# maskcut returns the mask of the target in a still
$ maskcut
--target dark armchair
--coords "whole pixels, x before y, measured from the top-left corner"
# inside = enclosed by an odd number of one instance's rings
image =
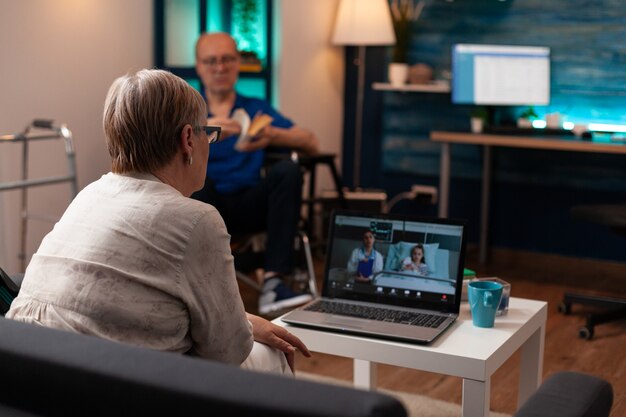
[[[0,415],[12,417],[35,416],[143,416],[222,415],[245,416],[328,416],[347,417],[384,416],[406,416],[406,412],[398,400],[383,394],[327,385],[250,371],[206,360],[129,346],[93,337],[21,323],[0,317],[0,367],[2,374],[0,381]]]

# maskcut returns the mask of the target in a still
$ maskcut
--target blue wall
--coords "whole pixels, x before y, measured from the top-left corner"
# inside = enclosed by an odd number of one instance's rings
[[[419,21],[413,25],[409,63],[423,62],[432,67],[437,77],[445,77],[450,68],[450,47],[457,42],[547,46],[551,48],[551,105],[535,108],[540,116],[557,111],[573,122],[605,122],[626,124],[626,6],[622,0],[587,1],[579,0],[523,0],[500,2],[496,0],[457,0],[452,3],[429,0]],[[626,240],[601,227],[573,221],[569,218],[568,209],[575,204],[626,202],[626,160],[623,156],[506,149],[500,148],[493,151],[494,182],[492,190],[491,242],[495,246],[587,257],[626,261]],[[427,140],[430,130],[468,130],[470,106],[452,105],[448,94],[395,93],[374,91],[368,88],[365,97],[362,186],[386,189],[390,195],[406,190],[414,183],[438,185],[439,146]],[[470,241],[477,242],[482,148],[471,146],[453,146],[450,216],[470,219]],[[349,184],[351,180],[354,113],[354,68],[349,66],[346,81],[346,110],[343,171]],[[390,48],[368,48],[366,85],[386,79],[386,64],[389,60]],[[436,209],[403,202],[397,209],[435,215]],[[500,113],[513,119],[521,109],[499,108]],[[345,62],[351,62],[354,51],[348,48]]]

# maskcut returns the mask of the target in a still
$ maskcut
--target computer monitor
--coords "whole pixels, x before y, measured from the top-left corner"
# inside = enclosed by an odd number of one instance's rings
[[[455,44],[452,49],[452,102],[456,104],[493,105],[548,105],[550,101],[550,51],[549,47],[466,44]]]

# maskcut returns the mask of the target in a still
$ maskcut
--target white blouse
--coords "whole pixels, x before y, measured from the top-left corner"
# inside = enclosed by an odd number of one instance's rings
[[[229,235],[221,217],[213,206],[182,196],[176,189],[149,175],[126,176],[109,173],[88,186],[78,194],[54,228],[44,239],[27,268],[20,292],[7,314],[9,318],[82,333],[158,350],[182,352],[236,365],[242,363],[251,351],[253,342],[251,326],[247,319],[237,285]]]

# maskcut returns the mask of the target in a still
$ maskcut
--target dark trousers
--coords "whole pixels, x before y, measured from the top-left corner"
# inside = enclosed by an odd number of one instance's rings
[[[290,160],[283,160],[270,167],[265,176],[257,185],[234,193],[221,194],[216,191],[213,182],[207,177],[204,188],[190,197],[213,205],[222,216],[231,235],[267,232],[265,262],[265,270],[286,274],[291,273],[294,243],[300,215],[302,188],[302,178],[299,166]]]

